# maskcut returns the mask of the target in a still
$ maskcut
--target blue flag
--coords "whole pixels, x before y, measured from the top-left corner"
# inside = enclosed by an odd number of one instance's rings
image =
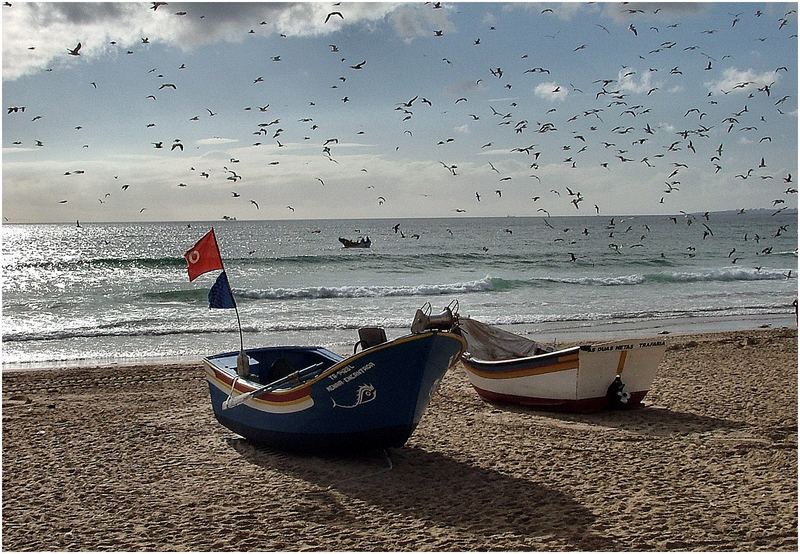
[[[237,307],[225,272],[224,270],[218,277],[215,283],[211,288],[208,295],[209,305],[210,308],[226,309],[231,309]]]

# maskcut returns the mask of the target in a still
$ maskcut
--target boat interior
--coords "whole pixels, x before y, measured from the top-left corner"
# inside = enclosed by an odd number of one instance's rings
[[[322,347],[290,346],[288,347],[268,347],[246,350],[249,361],[249,373],[244,378],[256,384],[263,385],[271,384],[286,379],[287,387],[294,386],[315,376],[346,358]],[[359,347],[366,349],[387,342],[385,331],[381,328],[373,327],[359,328],[359,340],[354,344],[353,354]],[[210,363],[229,372],[236,373],[238,352],[233,352],[207,358]]]
[[[255,383],[263,385],[269,384],[296,374],[296,382],[303,381],[316,375],[341,361],[343,357],[326,349],[318,347],[276,347],[248,350],[250,374],[245,378]]]

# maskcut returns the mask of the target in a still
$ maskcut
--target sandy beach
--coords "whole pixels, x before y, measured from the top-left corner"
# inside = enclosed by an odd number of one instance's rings
[[[352,458],[326,458],[292,455],[253,447],[215,422],[200,364],[50,370],[4,373],[2,395],[3,515],[2,546],[5,551],[70,550],[291,550],[470,551],[474,550],[581,551],[701,550],[750,551],[797,551],[797,332],[793,328],[667,337],[669,348],[642,410],[581,415],[540,412],[485,403],[473,392],[460,366],[450,370],[408,446],[390,451],[391,470],[381,452]]]

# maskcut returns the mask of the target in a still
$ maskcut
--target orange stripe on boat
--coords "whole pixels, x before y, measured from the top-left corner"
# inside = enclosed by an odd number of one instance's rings
[[[258,401],[274,405],[289,405],[306,401],[310,396],[310,383],[305,386],[287,391],[277,392],[266,392],[255,396],[251,399]],[[212,374],[207,375],[210,381],[211,379],[217,387],[226,392],[230,392],[232,380],[224,373],[214,369]],[[241,394],[252,392],[256,388],[246,386],[238,380],[234,388],[235,392]]]
[[[568,370],[577,369],[577,355],[565,357],[565,361],[558,360],[558,362],[537,367],[526,368],[510,371],[487,371],[478,369],[467,361],[464,361],[464,365],[471,372],[480,377],[490,379],[503,379],[532,376]]]
[[[617,375],[619,375],[623,372],[626,359],[628,351],[622,351],[620,354],[619,360],[618,362],[616,371]]]

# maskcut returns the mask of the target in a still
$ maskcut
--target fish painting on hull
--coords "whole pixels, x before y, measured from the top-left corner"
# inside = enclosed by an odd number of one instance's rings
[[[350,405],[342,405],[336,403],[335,399],[331,398],[333,407],[352,409],[369,402],[375,399],[377,395],[377,392],[374,386],[370,384],[363,384],[356,390],[356,400],[354,404]]]

